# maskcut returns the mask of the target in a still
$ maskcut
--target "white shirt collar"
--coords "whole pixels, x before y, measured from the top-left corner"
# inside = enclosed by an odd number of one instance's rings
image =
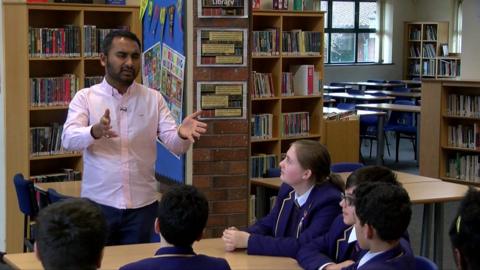
[[[303,194],[300,197],[295,191],[295,199],[300,207],[302,207],[306,202],[310,194],[314,187],[313,185],[312,187]]]
[[[376,253],[368,251],[365,255],[361,258],[357,267],[357,269],[359,268],[370,260],[376,256],[381,254],[385,252],[385,251],[376,252]]]
[[[357,241],[356,232],[355,227],[353,227],[351,231],[348,239],[348,243],[353,243],[351,242]]]

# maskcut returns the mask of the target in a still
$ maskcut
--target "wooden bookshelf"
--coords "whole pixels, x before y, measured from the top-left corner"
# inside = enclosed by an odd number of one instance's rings
[[[121,6],[47,3],[25,3],[3,2],[4,14],[5,60],[6,69],[5,84],[6,128],[6,192],[7,196],[6,205],[7,213],[6,246],[7,252],[21,252],[23,244],[23,217],[19,210],[16,194],[12,180],[14,175],[20,172],[26,177],[40,174],[55,173],[67,168],[81,170],[81,153],[69,153],[35,156],[30,155],[30,128],[35,127],[47,126],[54,122],[62,125],[66,118],[68,105],[38,106],[31,106],[30,78],[45,77],[57,77],[67,73],[75,75],[79,82],[78,89],[83,88],[85,76],[103,76],[104,69],[101,65],[98,57],[83,57],[83,47],[84,25],[95,25],[99,28],[117,28],[121,26],[128,26],[130,30],[140,36],[139,6]],[[72,25],[79,28],[79,56],[30,56],[29,49],[30,36],[28,28],[61,28],[67,25]]]
[[[271,54],[263,52],[255,54],[254,43],[255,36],[252,40],[252,71],[260,73],[270,73],[272,78],[273,97],[261,97],[250,95],[250,116],[262,114],[271,114],[271,138],[250,138],[250,157],[263,154],[276,156],[275,168],[292,142],[299,139],[311,139],[320,141],[323,103],[323,91],[320,86],[319,92],[306,96],[282,96],[282,72],[289,72],[292,65],[314,65],[314,70],[318,75],[319,85],[323,85],[323,58],[324,12],[303,12],[271,10],[254,10],[252,18],[252,31],[263,31],[274,29],[278,35],[276,42],[276,50],[272,50]],[[312,32],[320,33],[320,47],[316,46],[314,51],[306,51],[305,53],[285,52],[282,44],[283,34],[293,31]],[[283,113],[308,112],[308,118],[310,126],[308,133],[289,135],[282,135]],[[250,165],[251,177],[254,167],[252,160]],[[252,75],[253,86],[254,80]]]
[[[404,76],[406,79],[419,78],[436,78],[439,70],[437,69],[438,65],[441,60],[451,62],[451,60],[439,59],[442,55],[442,44],[448,44],[448,22],[405,22],[405,37],[404,39],[406,44],[404,48]],[[452,62],[455,64],[458,62]]]
[[[480,147],[472,145],[458,144],[458,142],[474,142],[475,132],[480,132],[480,128],[475,131],[473,126],[478,124],[479,116],[475,117],[453,110],[451,104],[457,104],[452,99],[452,95],[476,98],[480,98],[480,81],[468,81],[456,79],[444,79],[440,80],[426,80],[422,81],[422,99],[426,104],[422,104],[421,115],[421,123],[429,123],[421,125],[421,142],[429,142],[420,144],[420,174],[426,176],[433,177],[452,182],[471,185],[480,186],[480,181],[466,178],[469,173],[462,167],[470,168],[470,173],[474,173],[476,168],[478,173],[479,167],[468,166],[466,162],[462,161],[462,157],[467,156],[480,157]],[[464,130],[461,134],[457,134],[451,127],[458,128],[459,124],[464,128],[472,126],[470,140],[466,140],[468,131]]]

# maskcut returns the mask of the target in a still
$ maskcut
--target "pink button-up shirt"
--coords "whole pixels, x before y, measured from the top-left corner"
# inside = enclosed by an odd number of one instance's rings
[[[154,175],[154,165],[156,157],[156,140],[157,136],[172,152],[179,154],[184,153],[191,143],[178,137],[177,126],[161,94],[140,84],[133,83],[123,96],[104,79],[102,83],[83,89],[76,94],[70,104],[67,119],[64,125],[62,137],[62,144],[65,149],[83,151],[83,168],[82,197],[87,197],[98,203],[121,209],[142,207],[152,203],[157,199],[156,182]],[[89,134],[93,124],[97,124],[107,108],[109,109],[112,129],[119,135],[114,138],[101,138],[96,140]]]

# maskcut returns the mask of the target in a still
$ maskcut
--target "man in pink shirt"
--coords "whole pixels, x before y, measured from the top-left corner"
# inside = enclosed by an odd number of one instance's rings
[[[83,151],[83,168],[82,197],[87,197],[100,205],[108,222],[109,232],[107,244],[112,245],[150,242],[158,203],[154,173],[154,165],[156,157],[156,139],[160,140],[175,154],[183,154],[195,140],[205,133],[207,125],[195,119],[201,112],[194,113],[186,117],[180,126],[177,126],[160,92],[148,88],[134,81],[138,74],[140,67],[141,45],[139,39],[131,32],[121,30],[112,32],[104,39],[101,63],[105,68],[105,77],[101,83],[79,91],[71,101],[62,136],[62,144],[65,149]]]

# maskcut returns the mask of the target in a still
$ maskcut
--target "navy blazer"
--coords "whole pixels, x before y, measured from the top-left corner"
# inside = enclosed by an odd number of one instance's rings
[[[295,258],[300,245],[308,242],[312,239],[322,235],[327,232],[333,220],[341,211],[339,204],[341,197],[341,191],[336,186],[329,182],[325,182],[313,188],[307,200],[302,208],[304,209],[300,219],[293,225],[288,223],[294,209],[295,192],[292,187],[286,184],[282,184],[279,191],[275,205],[268,215],[258,221],[247,229],[250,234],[247,250],[248,254],[278,256],[286,256]],[[287,235],[290,230],[287,226],[295,226],[296,235]]]
[[[196,255],[191,247],[186,248],[176,247],[165,247],[159,249],[156,253],[154,257],[144,259],[126,265],[120,268],[120,270],[154,270],[158,269],[167,270],[174,270],[178,269],[187,270],[191,269],[200,270],[230,270],[230,266],[226,260],[222,258],[216,258],[203,255]]]
[[[343,215],[340,213],[334,221],[328,232],[322,236],[314,239],[307,244],[302,246],[298,252],[296,258],[299,264],[306,270],[315,270],[327,263],[340,263],[349,260],[358,261],[367,251],[363,250],[358,253],[356,257],[352,257],[352,250],[357,242],[348,243],[348,240],[353,229],[353,225],[348,225],[343,222]],[[411,253],[413,253],[409,244],[409,237],[407,232],[405,232],[401,240],[403,247]]]
[[[411,252],[410,245],[403,238],[398,245],[391,249],[385,252],[374,257],[368,261],[360,267],[358,267],[358,262],[347,267],[341,269],[343,270],[392,270],[415,269],[415,259],[413,253]],[[409,246],[405,246],[406,243]]]

